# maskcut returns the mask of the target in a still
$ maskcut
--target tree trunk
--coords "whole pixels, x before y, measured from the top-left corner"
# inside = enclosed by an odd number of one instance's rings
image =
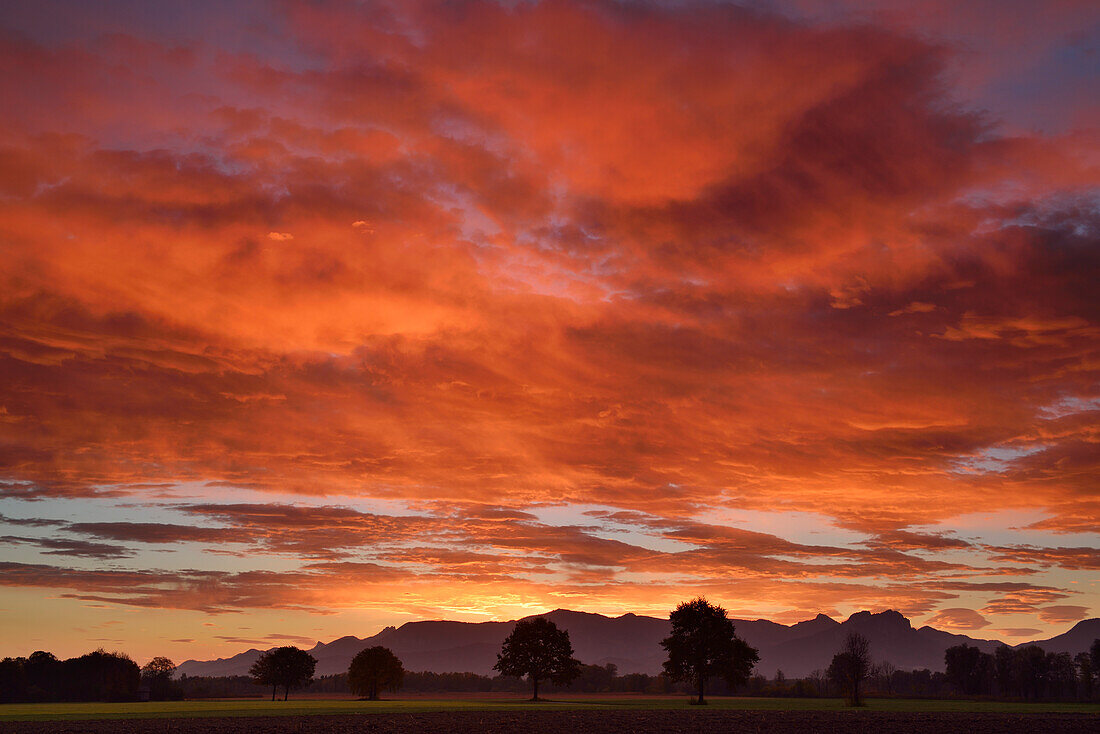
[[[288,684],[287,686],[284,686],[284,701],[288,700],[289,688]]]
[[[539,679],[536,677],[532,677],[533,687],[533,694],[532,701],[539,701],[538,694],[538,685]]]
[[[698,698],[696,702],[697,705],[706,705],[706,701],[704,700],[704,696],[705,684],[706,680],[704,676],[699,676],[698,681]]]
[[[276,701],[277,685],[276,683],[273,687],[272,698],[272,702]]]

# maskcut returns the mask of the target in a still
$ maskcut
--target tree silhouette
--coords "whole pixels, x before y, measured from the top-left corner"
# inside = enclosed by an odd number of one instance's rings
[[[733,686],[746,681],[759,657],[757,651],[735,635],[735,628],[722,607],[710,604],[702,597],[680,604],[670,615],[672,633],[660,643],[669,655],[663,666],[665,673],[673,680],[682,680],[692,682],[698,693],[696,704],[705,704],[704,696],[707,680],[712,677],[723,677]]]
[[[533,687],[532,701],[538,701],[538,688],[540,680],[549,680],[557,685],[566,685],[580,674],[581,663],[573,657],[573,651],[567,630],[560,630],[551,620],[541,617],[518,621],[512,632],[504,641],[496,663],[493,667],[504,675],[519,677],[527,676]]]
[[[1080,652],[1074,658],[1074,662],[1079,675],[1082,697],[1086,700],[1091,699],[1094,673],[1090,654],[1087,652]]]
[[[384,689],[396,691],[401,685],[404,674],[402,663],[392,651],[382,646],[376,646],[362,650],[354,657],[348,670],[348,683],[352,693],[365,697],[369,700],[378,700],[380,691]]]
[[[827,675],[840,686],[851,706],[862,706],[861,685],[868,675],[870,670],[870,663],[869,642],[863,635],[853,632],[848,635],[841,651],[834,656]]]
[[[31,701],[47,701],[60,696],[60,689],[62,688],[61,673],[63,665],[52,653],[40,650],[32,653],[27,659],[24,666],[28,696]]]
[[[1086,698],[1091,700],[1093,681],[1094,677],[1100,675],[1100,638],[1096,638],[1092,643],[1088,651],[1080,653],[1077,657],[1076,661],[1080,670]]]
[[[964,644],[950,647],[945,650],[945,665],[946,677],[955,688],[957,693],[968,695],[986,694],[991,688],[995,670],[995,664],[993,655],[981,652],[978,648]]]
[[[262,685],[271,685],[273,689],[272,700],[274,701],[278,687],[284,687],[284,701],[288,698],[289,690],[308,686],[312,681],[317,660],[308,653],[294,646],[285,646],[262,653],[260,657],[250,668],[249,673],[255,683]]]
[[[149,687],[149,695],[151,700],[158,700],[170,697],[171,689],[171,677],[176,669],[174,662],[167,657],[156,656],[141,668],[141,678]]]

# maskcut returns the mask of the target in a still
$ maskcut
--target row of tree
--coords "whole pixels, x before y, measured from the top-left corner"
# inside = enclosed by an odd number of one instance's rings
[[[672,681],[665,674],[653,675],[638,673],[620,674],[614,664],[602,665],[582,665],[580,675],[566,685],[540,684],[540,694],[577,693],[625,693],[659,695],[695,693],[689,683]],[[886,661],[871,665],[869,676],[862,683],[866,696],[914,698],[982,697],[983,693],[966,693],[950,681],[944,672],[927,669],[900,670]],[[708,693],[722,696],[834,698],[846,695],[841,682],[829,679],[826,668],[801,677],[789,677],[779,670],[768,676],[756,673],[742,684],[731,686],[721,678],[708,682]],[[405,671],[400,691],[407,693],[446,694],[451,693],[520,693],[531,690],[529,683],[523,679],[500,675],[490,676],[467,672],[438,673]],[[216,677],[185,676],[176,682],[187,699],[257,697],[257,687],[251,676],[241,675]],[[317,694],[350,694],[347,672],[317,677],[309,688]],[[1100,695],[1100,688],[1092,678],[1091,695],[1083,678],[1079,677],[1076,695],[1061,695],[1060,700],[1096,700]]]
[[[113,701],[128,701],[142,697],[169,698],[177,688],[171,679],[175,665],[166,658],[156,657],[142,669],[124,653],[110,652],[100,649],[82,656],[61,660],[49,652],[37,651],[26,657],[0,659],[0,702]]]
[[[1093,642],[1089,651],[1076,654],[1047,652],[1035,645],[1017,649],[1000,646],[992,655],[965,644],[949,648],[945,654],[946,678],[957,693],[965,695],[987,695],[1018,698],[1028,700],[1080,698],[1087,701],[1092,698],[1100,665],[1100,638]]]

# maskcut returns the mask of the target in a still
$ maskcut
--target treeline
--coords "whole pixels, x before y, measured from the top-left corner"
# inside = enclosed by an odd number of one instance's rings
[[[672,683],[665,675],[653,676],[635,673],[619,676],[615,665],[609,664],[605,666],[583,665],[579,676],[566,686],[557,686],[548,681],[544,689],[549,692],[682,693],[688,690],[686,684]],[[530,685],[520,678],[499,675],[491,677],[472,673],[441,673],[404,671],[401,690],[407,693],[477,693],[500,692],[523,693]],[[265,695],[250,676],[206,677],[184,675],[177,682],[186,698],[212,698],[257,696]],[[319,676],[308,687],[314,693],[351,694],[347,673]],[[716,682],[714,692],[721,693],[721,685]]]
[[[1002,661],[1002,678],[986,678],[983,672],[976,677],[982,682],[976,686],[969,666],[959,669],[948,654],[948,673],[926,669],[899,670],[889,663],[874,664],[866,681],[866,694],[877,697],[924,698],[995,697],[1034,700],[1093,700],[1100,691],[1090,659],[1084,671],[1077,665],[1073,676],[1065,664],[1066,654],[1043,653],[1048,662],[1038,663],[1037,647],[1014,650],[1002,646],[996,655],[981,654]],[[547,693],[628,693],[658,695],[692,693],[688,684],[669,680],[667,676],[636,673],[619,675],[615,665],[584,665],[577,679],[565,687],[546,683]],[[743,685],[732,687],[719,678],[708,685],[708,693],[715,695],[816,698],[837,697],[843,694],[842,682],[830,679],[824,670],[802,678],[790,678],[778,671],[771,677],[755,674]],[[495,692],[524,693],[529,687],[522,679],[503,676],[490,677],[473,673],[406,672],[401,689],[406,693],[484,693]],[[215,698],[261,696],[264,692],[247,676],[219,677],[184,677],[178,681],[186,698]],[[313,681],[309,691],[316,693],[350,694],[346,673],[321,676]]]
[[[141,669],[127,654],[99,649],[82,656],[61,660],[47,651],[37,651],[26,657],[7,657],[0,661],[0,702],[56,702],[162,700],[183,698],[182,690],[171,678],[176,666],[167,658],[156,657]]]
[[[945,656],[946,671],[945,678],[955,692],[962,695],[992,696],[1036,700],[1092,699],[1095,689],[1096,674],[1100,657],[1100,639],[1093,643],[1091,651],[1072,656],[1068,653],[1047,652],[1035,645],[1017,649],[1000,646],[993,654],[985,653],[974,647],[960,645],[947,649]]]
[[[0,702],[112,701],[129,701],[138,699],[141,682],[140,666],[123,653],[109,653],[101,649],[78,657],[60,660],[48,652],[38,651],[25,658],[6,658],[0,661]]]
[[[671,682],[665,675],[650,675],[635,673],[619,676],[615,665],[609,664],[605,666],[583,665],[579,676],[568,685],[554,685],[551,681],[545,684],[546,692],[601,693],[639,693],[660,694],[689,692],[688,684]],[[442,673],[405,671],[401,688],[403,693],[482,693],[497,692],[520,693],[527,691],[530,685],[520,678],[499,675],[491,677],[472,673]],[[205,677],[184,675],[177,682],[186,698],[258,697],[266,694],[249,676]],[[311,693],[351,694],[347,673],[319,676],[308,686]],[[721,681],[715,681],[709,690],[719,696],[735,692]]]
[[[980,697],[1032,701],[1092,701],[1100,697],[1100,640],[1096,640],[1090,651],[1077,654],[1047,652],[1035,645],[1017,649],[1001,646],[991,654],[964,644],[945,650],[945,671],[917,670],[899,670],[887,662],[872,666],[865,681],[867,693],[889,697],[924,698]],[[826,672],[819,671],[804,679],[786,680],[780,672],[770,681],[759,675],[749,680],[747,694],[759,696],[792,696],[807,697],[839,695],[844,687],[841,681],[833,680]]]
[[[924,670],[898,670],[888,662],[871,666],[865,681],[865,693],[874,696],[918,698],[985,697],[1027,700],[1096,700],[1100,695],[1100,645],[1094,643],[1091,651],[1072,656],[1066,653],[1049,653],[1036,646],[1014,649],[1001,646],[992,655],[964,644],[946,650],[944,672]],[[111,701],[255,697],[266,696],[266,690],[250,676],[170,678],[175,668],[169,659],[156,658],[141,669],[124,653],[100,651],[61,661],[48,652],[36,652],[26,658],[6,658],[0,661],[0,702]],[[693,693],[688,682],[674,682],[665,675],[619,674],[615,664],[581,666],[577,677],[565,686],[545,682],[546,693],[628,693],[656,695]],[[778,697],[832,697],[843,695],[843,683],[821,670],[802,678],[789,678],[778,670],[772,677],[756,674],[740,685],[732,686],[720,678],[708,684],[709,694]],[[529,684],[518,677],[498,675],[493,677],[469,673],[405,672],[401,688],[405,693],[523,693]],[[316,677],[309,686],[313,693],[350,694],[347,674]]]

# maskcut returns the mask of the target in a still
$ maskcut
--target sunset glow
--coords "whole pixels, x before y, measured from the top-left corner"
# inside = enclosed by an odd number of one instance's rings
[[[752,2],[294,2],[82,3],[9,3],[0,8],[0,547],[0,640],[5,655],[124,648],[135,657],[212,658],[255,647],[367,635],[411,619],[508,619],[556,608],[665,616],[679,601],[703,594],[739,617],[796,620],[896,608],[919,624],[1009,642],[1056,634],[1100,611],[1100,63],[1100,10],[1095,2],[780,0]]]

